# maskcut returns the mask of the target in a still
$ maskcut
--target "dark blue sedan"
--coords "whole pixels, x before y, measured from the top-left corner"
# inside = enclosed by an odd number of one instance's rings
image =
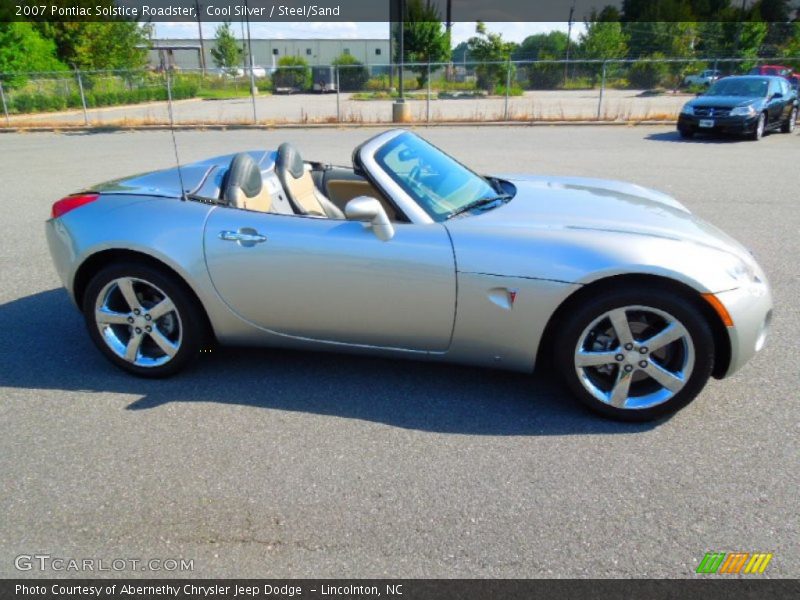
[[[708,91],[684,104],[676,127],[683,138],[690,138],[697,133],[728,133],[746,136],[757,141],[768,131],[779,130],[785,133],[793,133],[798,112],[798,95],[785,78],[773,76],[736,76],[722,79],[713,84]]]

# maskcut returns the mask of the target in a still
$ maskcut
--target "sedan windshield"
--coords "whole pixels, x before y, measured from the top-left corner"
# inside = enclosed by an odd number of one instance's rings
[[[727,78],[718,81],[707,91],[705,95],[710,96],[730,96],[753,97],[766,97],[769,84],[769,79],[753,78]]]
[[[452,158],[413,134],[407,132],[393,138],[380,148],[375,155],[375,160],[388,175],[435,221],[442,221],[472,207],[488,207],[492,199],[503,197],[487,180],[474,173]]]

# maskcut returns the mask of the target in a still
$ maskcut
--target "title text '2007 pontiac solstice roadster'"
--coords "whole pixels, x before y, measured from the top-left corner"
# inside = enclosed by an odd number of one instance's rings
[[[764,346],[772,313],[772,296],[764,273],[746,249],[669,196],[637,185],[603,180],[515,175],[480,176],[411,132],[392,129],[356,147],[350,167],[304,161],[294,146],[235,154],[99,185],[56,202],[45,228],[54,264],[72,299],[85,316],[89,334],[102,353],[116,365],[139,376],[166,376],[181,370],[208,342],[337,351],[445,361],[530,372],[539,360],[551,360],[574,395],[593,410],[617,419],[648,420],[676,411],[691,401],[712,377],[729,377]]]

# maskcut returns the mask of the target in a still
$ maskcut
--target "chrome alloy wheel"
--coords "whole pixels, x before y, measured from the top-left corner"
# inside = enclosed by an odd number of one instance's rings
[[[668,401],[680,391],[691,377],[695,361],[694,344],[686,327],[673,316],[659,309],[639,305],[617,308],[604,313],[587,326],[580,336],[574,355],[574,365],[580,383],[594,397],[604,403],[620,409],[648,409]]]
[[[788,132],[791,133],[795,130],[798,113],[798,109],[794,108],[791,112],[788,124]]]
[[[766,123],[766,118],[764,113],[761,113],[758,120],[756,128],[756,139],[759,140],[763,137],[765,131]]]
[[[144,280],[131,277],[121,277],[109,281],[97,296],[94,315],[96,324],[102,338],[109,348],[120,358],[139,367],[157,367],[168,363],[177,353],[181,346],[183,335],[183,327],[180,316],[172,300],[159,288]]]

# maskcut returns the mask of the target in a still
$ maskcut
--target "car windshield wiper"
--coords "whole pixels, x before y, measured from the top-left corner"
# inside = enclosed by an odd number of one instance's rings
[[[500,195],[482,198],[478,199],[459,208],[447,215],[446,219],[450,219],[461,214],[475,209],[487,207],[500,201],[504,202],[512,198],[512,196],[508,194],[500,194]]]

